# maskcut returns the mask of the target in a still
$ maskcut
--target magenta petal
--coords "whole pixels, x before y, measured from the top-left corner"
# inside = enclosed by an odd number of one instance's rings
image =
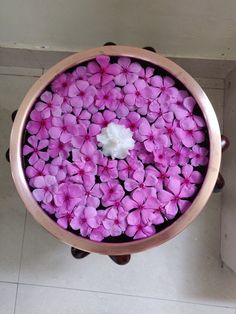
[[[63,228],[63,229],[67,229],[68,225],[68,221],[67,218],[63,217],[64,218],[60,218],[57,220],[57,224]]]
[[[108,230],[110,230],[112,227],[114,223],[112,220],[108,219],[104,219],[102,223],[104,227]]]
[[[144,80],[140,79],[138,80],[134,83],[134,84],[138,91],[140,91],[144,89],[144,88],[148,86],[146,82]]]
[[[145,170],[143,169],[137,169],[133,174],[133,178],[139,183],[143,183],[145,174]]]
[[[128,178],[128,179],[125,180],[124,185],[126,190],[128,191],[132,191],[138,187],[138,185],[137,181]]]
[[[183,104],[186,109],[190,112],[193,112],[194,107],[196,103],[195,99],[194,98],[190,96],[191,97],[186,97],[184,100]]]
[[[29,153],[33,152],[33,148],[27,145],[24,145],[23,148],[23,154],[24,156],[29,154]]]
[[[145,183],[146,186],[156,186],[158,182],[158,179],[153,175],[150,174],[146,176]]]
[[[68,189],[71,196],[74,197],[80,197],[81,195],[81,189],[79,185],[75,184],[71,184]]]
[[[107,215],[108,218],[111,219],[116,219],[117,217],[117,211],[118,213],[117,208],[116,210],[113,206],[109,211]]]
[[[168,88],[173,86],[175,83],[173,79],[167,76],[165,77],[164,78],[163,82],[164,84],[163,85]]]
[[[173,199],[173,194],[170,193],[164,190],[162,190],[158,192],[158,198],[160,201],[160,202],[165,204],[166,203],[167,203]]]
[[[149,152],[153,152],[155,148],[155,146],[153,142],[154,141],[146,140],[144,143],[144,145],[147,151]]]
[[[168,184],[168,188],[174,195],[178,195],[179,194],[181,185],[179,180],[178,179],[174,179],[174,178],[170,180]]]
[[[96,136],[99,132],[100,134],[100,127],[98,125],[94,124],[90,124],[89,129],[89,134],[92,136]]]
[[[90,61],[92,62],[89,62],[87,67],[89,72],[93,74],[99,72],[100,68],[98,64],[94,61]]]
[[[63,127],[63,123],[62,118],[57,117],[53,117],[52,121],[52,125],[56,127],[61,127],[59,128]]]
[[[205,140],[205,136],[203,132],[201,131],[198,131],[194,132],[193,136],[196,142],[197,143],[201,143]]]
[[[185,178],[191,177],[190,176],[193,171],[193,167],[190,165],[189,164],[185,165],[182,169],[182,173]]]
[[[100,203],[100,202],[99,198],[91,196],[90,195],[87,199],[87,205],[90,206],[95,207],[93,208],[98,208],[98,207]]]
[[[78,230],[80,227],[79,219],[76,217],[72,219],[70,223],[71,228],[74,230]]]
[[[176,105],[176,106],[173,107],[174,112],[177,119],[180,120],[184,119],[188,114],[187,110],[185,110],[185,109],[181,107]]]
[[[92,117],[92,121],[97,124],[102,124],[104,120],[103,116],[101,112],[99,112],[95,113]]]
[[[90,81],[91,85],[96,85],[100,84],[101,80],[101,74],[99,73],[97,73],[95,74],[89,78],[89,83]]]
[[[180,209],[181,213],[184,213],[190,206],[191,204],[192,203],[186,200],[179,200],[178,204]]]
[[[40,97],[40,99],[46,103],[50,103],[52,100],[52,93],[48,91],[45,91]]]
[[[37,154],[35,153],[33,153],[29,159],[30,160],[28,160],[31,165],[34,165],[38,160],[39,159]]]
[[[187,186],[183,186],[179,195],[179,197],[184,198],[188,198],[192,196],[193,196],[193,195],[196,191],[196,186],[194,184],[190,184]]]
[[[28,166],[25,171],[27,176],[27,177],[32,178],[36,176],[38,172],[34,167],[30,166]]]
[[[161,76],[155,75],[157,76],[152,77],[151,80],[151,85],[155,86],[156,87],[162,87],[163,85],[163,80]]]
[[[127,105],[132,106],[135,104],[135,100],[136,98],[134,94],[129,94],[125,95],[125,96],[124,100]]]
[[[66,126],[70,126],[76,124],[76,117],[74,115],[70,114],[65,114],[63,118],[64,122],[64,123]]]
[[[102,86],[106,85],[107,84],[113,80],[113,76],[109,74],[105,73],[104,75],[103,73],[102,80]]]
[[[137,203],[132,200],[129,196],[125,196],[122,201],[123,206],[126,211],[130,211],[129,210],[137,208]]]
[[[124,68],[128,68],[131,62],[131,59],[127,57],[120,57],[118,60],[118,64]]]
[[[49,160],[49,156],[48,152],[42,152],[42,151],[38,153],[39,157],[45,161],[48,161]]]
[[[38,149],[41,150],[47,147],[49,142],[47,141],[49,140],[44,139],[46,140],[42,140],[39,142]]]
[[[121,73],[115,77],[114,82],[117,84],[115,85],[121,86],[125,86],[127,82],[127,80],[125,74]]]
[[[142,121],[139,127],[139,133],[142,135],[146,136],[150,133],[151,129],[150,125],[146,119],[142,120]]]
[[[72,136],[71,134],[66,131],[63,131],[60,136],[60,139],[62,143],[66,143],[69,142]]]
[[[155,213],[155,217],[152,222],[154,223],[152,224],[159,225],[157,224],[161,224],[165,221],[164,220],[163,216],[159,213]]]
[[[111,64],[106,68],[106,72],[109,74],[116,75],[120,73],[121,72],[121,68],[119,64]]]
[[[100,55],[96,57],[96,60],[102,68],[106,68],[108,66],[110,59],[110,57],[105,55]]]
[[[136,73],[139,73],[141,71],[141,67],[140,64],[139,64],[136,62],[132,63],[131,63],[129,67],[129,71]]]
[[[77,87],[76,84],[72,84],[69,88],[68,92],[68,96],[70,97],[74,97],[78,95],[79,92]]]
[[[169,202],[165,207],[166,217],[170,219],[173,219],[176,215],[178,211],[178,208],[176,203],[174,202]]]
[[[97,212],[95,208],[91,207],[86,207],[84,210],[84,214],[87,219],[90,218],[92,218],[96,216],[97,214]]]
[[[142,205],[146,197],[142,190],[135,190],[132,195],[134,201],[138,202],[136,203],[140,205],[141,203]]]
[[[40,127],[40,123],[38,122],[33,121],[29,121],[27,124],[26,128],[29,132],[31,134],[37,134],[39,131]]]
[[[183,144],[187,147],[192,147],[195,143],[195,141],[192,135],[184,135],[182,139]]]
[[[127,76],[127,82],[130,83],[134,83],[138,78],[139,77],[137,73],[128,73]]]
[[[48,134],[52,137],[50,138],[57,139],[60,137],[61,133],[61,128],[57,127],[51,127],[48,132],[50,133]]]
[[[196,125],[194,121],[191,117],[187,117],[189,118],[186,118],[181,121],[180,122],[181,129],[182,128],[185,130],[190,130],[194,129]]]
[[[190,178],[190,182],[193,183],[199,184],[202,183],[203,179],[203,177],[201,173],[197,171],[193,171]]]
[[[41,115],[41,113],[35,110],[34,110],[30,113],[30,117],[33,121],[37,121],[40,122],[42,120]]]
[[[144,230],[138,230],[134,237],[135,240],[146,238],[148,235],[147,236],[145,232],[142,231]]]
[[[128,215],[127,220],[128,224],[131,225],[139,225],[141,220],[140,213],[140,211],[138,210],[136,210],[132,212]]]
[[[138,229],[139,228],[135,225],[136,226],[128,226],[125,232],[126,235],[130,237],[133,237],[137,231]]]
[[[203,127],[205,126],[205,122],[203,118],[199,116],[196,116],[195,114],[194,119],[195,123],[196,121],[197,126],[202,128]]]
[[[34,189],[32,193],[36,201],[40,202],[43,201],[45,194],[44,190],[42,189]]]
[[[151,225],[153,220],[155,217],[155,215],[152,210],[150,210],[144,209],[146,210],[142,210],[141,214],[144,225],[145,224]]]

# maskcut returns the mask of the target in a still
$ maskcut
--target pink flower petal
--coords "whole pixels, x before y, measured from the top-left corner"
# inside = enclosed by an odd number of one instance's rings
[[[137,181],[136,181],[132,179],[127,178],[124,183],[125,189],[128,191],[132,191],[138,187],[138,185]]]
[[[139,225],[141,220],[140,213],[140,211],[138,210],[136,210],[132,212],[128,215],[127,220],[128,224],[131,225]]]
[[[158,198],[160,201],[160,202],[164,204],[170,202],[173,198],[173,194],[170,193],[164,190],[160,190],[158,193]]]

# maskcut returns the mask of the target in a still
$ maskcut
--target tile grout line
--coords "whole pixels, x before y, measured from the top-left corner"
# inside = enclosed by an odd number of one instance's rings
[[[63,290],[74,291],[74,292],[78,291],[82,292],[95,293],[109,295],[121,296],[128,297],[144,299],[158,300],[161,301],[174,302],[184,304],[200,305],[208,307],[213,307],[224,308],[235,309],[235,305],[230,306],[224,305],[210,304],[204,303],[200,303],[188,301],[172,299],[168,299],[155,297],[150,296],[136,295],[119,293],[95,290],[82,289],[74,288],[63,287],[53,286],[41,284],[37,284],[29,283],[19,282],[19,285],[26,286],[49,288]]]
[[[37,57],[37,56],[32,49],[31,51],[30,49],[30,52],[35,61],[37,62],[40,67],[40,69],[44,70],[43,69],[43,66]]]
[[[14,307],[14,314],[16,313],[16,309],[18,293],[19,286],[20,274],[22,265],[23,249],[24,242],[25,236],[26,221],[27,217],[27,210],[25,210],[25,215],[24,224],[22,240],[20,256],[20,259],[19,268],[17,282],[16,293]]]
[[[36,75],[24,74],[10,73],[11,74],[4,73],[0,73],[0,76],[9,76],[24,77],[30,77],[39,78],[42,74],[43,72],[41,74],[41,75]],[[44,69],[39,69],[42,71],[44,71],[42,70]]]

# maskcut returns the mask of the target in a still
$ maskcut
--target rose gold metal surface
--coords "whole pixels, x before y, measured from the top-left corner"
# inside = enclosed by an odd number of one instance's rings
[[[99,253],[109,255],[124,255],[142,251],[159,245],[174,237],[193,221],[203,208],[211,194],[215,185],[219,172],[221,157],[221,137],[218,122],[215,113],[209,100],[204,92],[195,80],[186,72],[180,67],[168,59],[157,54],[143,49],[124,46],[109,46],[97,48],[74,54],[58,63],[45,73],[31,88],[24,98],[16,116],[11,133],[10,146],[10,158],[12,175],[17,189],[26,207],[38,223],[42,226],[58,239],[71,246],[85,251]],[[22,165],[22,153],[21,149],[22,141],[22,136],[28,115],[36,99],[48,84],[53,80],[55,76],[80,63],[94,58],[100,54],[104,54],[112,56],[123,56],[132,57],[150,62],[166,70],[183,83],[197,101],[203,113],[207,125],[210,142],[210,152],[208,169],[204,181],[198,194],[188,210],[173,224],[162,231],[148,238],[124,243],[99,243],[78,236],[60,227],[45,213],[34,199],[26,181]]]

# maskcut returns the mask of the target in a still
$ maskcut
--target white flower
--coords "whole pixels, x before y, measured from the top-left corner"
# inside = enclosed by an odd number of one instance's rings
[[[129,153],[129,150],[133,149],[135,143],[132,137],[133,133],[130,129],[125,127],[126,126],[116,124],[112,122],[107,125],[109,126],[102,129],[101,133],[97,136],[97,140],[102,148],[103,154],[106,156],[111,156],[113,160],[114,159],[116,158],[120,159],[124,159]]]

